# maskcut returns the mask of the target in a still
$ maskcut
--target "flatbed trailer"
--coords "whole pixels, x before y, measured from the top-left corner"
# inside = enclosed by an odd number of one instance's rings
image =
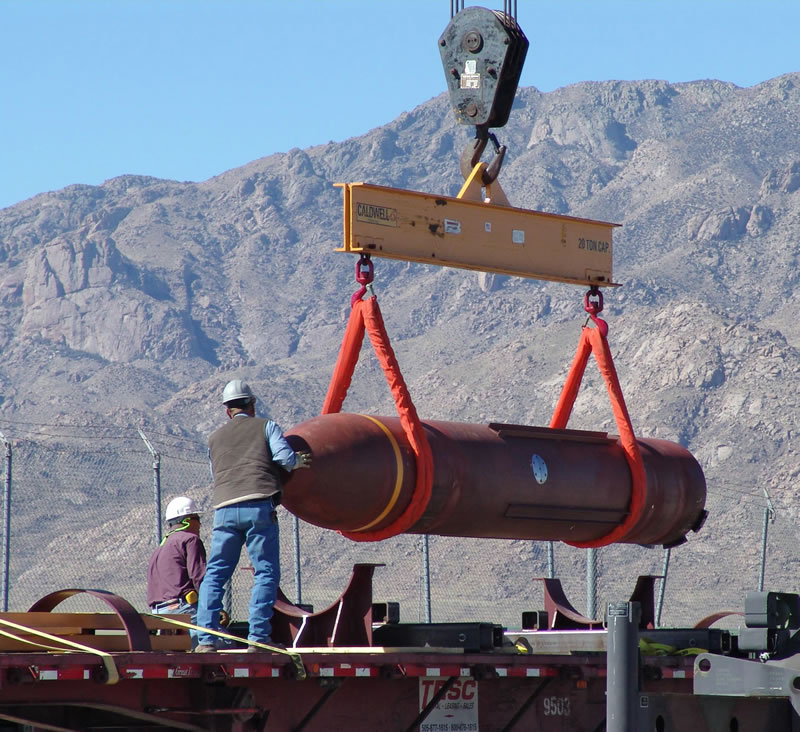
[[[3,654],[0,658],[0,716],[11,729],[109,729],[260,730],[421,730],[425,732],[457,730],[599,730],[605,727],[606,658],[604,653],[521,654],[517,651],[466,653],[437,648],[298,649],[308,676],[298,681],[294,664],[282,654],[226,651],[212,654],[141,652],[111,654],[120,680],[110,684],[106,668],[96,655],[77,653],[55,655],[44,653]],[[668,708],[677,725],[692,718],[689,710],[678,712],[692,696],[693,658],[653,657],[642,667],[647,681],[642,692]],[[694,724],[690,727],[670,726],[664,729],[702,729]],[[752,721],[762,716],[753,706]]]
[[[520,631],[485,622],[402,624],[395,603],[373,603],[371,580],[375,565],[360,564],[337,602],[316,613],[279,598],[273,618],[273,633],[290,647],[247,647],[242,627],[223,635],[240,646],[203,654],[191,653],[187,617],[140,614],[124,599],[102,590],[62,590],[43,597],[25,613],[0,613],[0,730],[96,731],[173,729],[200,732],[263,732],[353,730],[397,732],[487,732],[497,730],[552,732],[682,732],[800,732],[800,637],[800,596],[786,593],[748,592],[744,612],[713,614],[690,629],[655,629],[653,610],[653,576],[640,577],[630,600],[607,604],[604,622],[584,617],[569,603],[557,579],[544,579],[544,610],[523,613]],[[54,613],[63,600],[83,592],[103,602],[113,613]],[[745,624],[736,631],[710,627],[727,615],[742,616]]]
[[[593,731],[606,729],[607,657],[605,650],[608,631],[562,631],[506,632],[505,641],[514,645],[483,652],[465,652],[451,648],[313,648],[292,650],[300,655],[306,678],[300,679],[291,658],[279,653],[227,651],[199,655],[182,652],[133,652],[108,654],[105,659],[89,653],[7,653],[0,656],[0,730],[141,730],[164,729],[204,731],[369,730],[439,732],[504,730]],[[783,731],[800,729],[789,697],[696,695],[694,691],[696,657],[640,655],[638,688],[631,690],[638,718],[631,730]],[[551,652],[520,652],[521,646],[537,647],[536,635]],[[107,665],[110,660],[119,676],[112,684]]]

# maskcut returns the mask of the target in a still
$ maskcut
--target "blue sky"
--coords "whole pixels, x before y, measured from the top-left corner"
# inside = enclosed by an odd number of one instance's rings
[[[451,17],[448,0],[0,0],[0,208],[73,183],[99,184],[118,175],[132,173],[181,180],[202,180],[269,154],[355,136],[387,122],[444,91],[445,84],[436,42]],[[521,83],[547,91],[584,80],[659,78],[674,82],[713,78],[748,86],[800,68],[796,31],[800,26],[800,0],[518,0],[518,19],[531,44]],[[503,3],[465,2],[499,8]]]

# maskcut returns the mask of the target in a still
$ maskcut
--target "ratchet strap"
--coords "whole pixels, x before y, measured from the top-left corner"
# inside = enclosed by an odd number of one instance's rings
[[[109,685],[117,683],[120,679],[118,671],[110,653],[53,635],[40,630],[0,618],[0,625],[13,629],[28,635],[33,635],[45,639],[51,643],[56,642],[68,648],[60,648],[45,644],[39,644],[7,631],[0,630],[0,634],[6,637],[39,647],[48,650],[63,652],[75,650],[99,656],[107,672],[105,683]]]
[[[207,628],[175,619],[165,615],[147,614],[152,617],[179,627],[195,630],[203,633],[212,635],[223,639],[246,644],[263,650],[288,656],[292,662],[296,672],[296,680],[304,680],[307,674],[301,656],[297,653],[271,645],[253,641],[221,631]]]

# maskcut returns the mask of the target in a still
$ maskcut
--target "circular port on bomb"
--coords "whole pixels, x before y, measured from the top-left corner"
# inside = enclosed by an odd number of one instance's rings
[[[547,465],[543,458],[537,454],[531,456],[531,466],[534,477],[538,484],[544,484],[548,478],[548,470]]]

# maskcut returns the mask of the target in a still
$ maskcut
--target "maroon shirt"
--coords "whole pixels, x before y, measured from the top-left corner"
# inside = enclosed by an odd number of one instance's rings
[[[147,604],[151,606],[174,599],[183,598],[188,591],[193,590],[198,591],[206,570],[206,553],[204,545],[198,536],[186,530],[181,530],[170,534],[164,543],[156,549],[151,557],[148,570]]]

